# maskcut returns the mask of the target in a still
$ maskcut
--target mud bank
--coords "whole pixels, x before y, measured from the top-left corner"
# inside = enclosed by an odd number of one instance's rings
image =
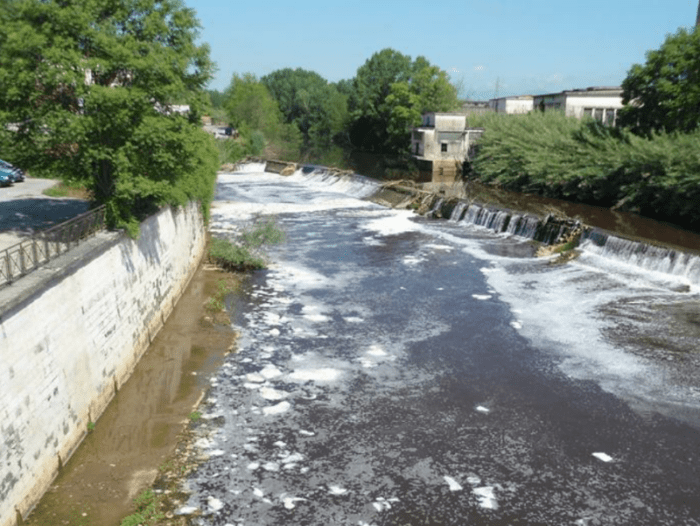
[[[127,381],[31,514],[23,524],[37,526],[64,525],[118,526],[123,518],[133,512],[133,499],[173,467],[172,455],[184,429],[195,416],[193,412],[209,384],[210,377],[222,363],[223,358],[233,347],[235,335],[229,324],[217,323],[205,306],[208,299],[216,294],[222,280],[230,286],[234,276],[207,266],[200,266],[171,315]]]

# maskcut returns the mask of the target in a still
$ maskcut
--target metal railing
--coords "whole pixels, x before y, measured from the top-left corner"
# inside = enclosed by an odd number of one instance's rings
[[[78,245],[80,241],[85,239],[105,228],[105,209],[104,205],[41,232],[6,249],[0,250],[0,287],[12,282],[38,268],[42,265],[64,253],[73,247]]]

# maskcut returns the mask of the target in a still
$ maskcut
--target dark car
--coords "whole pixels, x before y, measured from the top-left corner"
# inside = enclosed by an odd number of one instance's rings
[[[4,172],[9,174],[12,183],[17,182],[21,182],[25,180],[25,174],[23,170],[15,166],[10,163],[0,159],[0,169]]]

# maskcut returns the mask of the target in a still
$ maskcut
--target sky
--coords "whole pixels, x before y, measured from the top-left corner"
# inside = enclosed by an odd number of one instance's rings
[[[208,88],[222,90],[228,86],[233,75],[251,72],[259,77],[283,68],[300,68],[315,71],[330,82],[353,78],[358,68],[375,53],[385,48],[391,48],[411,57],[423,56],[448,73],[464,98],[479,100],[511,95],[552,93],[567,89],[620,85],[630,67],[636,63],[644,63],[646,51],[660,47],[667,35],[675,33],[680,27],[691,28],[695,23],[698,0],[527,0],[451,0],[429,1],[401,0],[293,0],[184,0],[186,5],[194,9],[202,26],[200,41],[208,43],[218,70]]]

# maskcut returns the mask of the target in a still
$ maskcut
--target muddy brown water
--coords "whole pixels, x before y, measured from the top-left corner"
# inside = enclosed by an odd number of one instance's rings
[[[153,483],[159,470],[172,454],[179,437],[189,420],[189,416],[207,388],[211,374],[216,371],[234,343],[234,333],[228,323],[214,323],[204,305],[216,293],[221,280],[232,281],[232,275],[213,269],[200,266],[173,312],[138,364],[132,376],[122,387],[90,433],[71,458],[33,512],[24,521],[24,525],[51,526],[55,525],[118,526],[123,518],[133,512],[133,498]]]

